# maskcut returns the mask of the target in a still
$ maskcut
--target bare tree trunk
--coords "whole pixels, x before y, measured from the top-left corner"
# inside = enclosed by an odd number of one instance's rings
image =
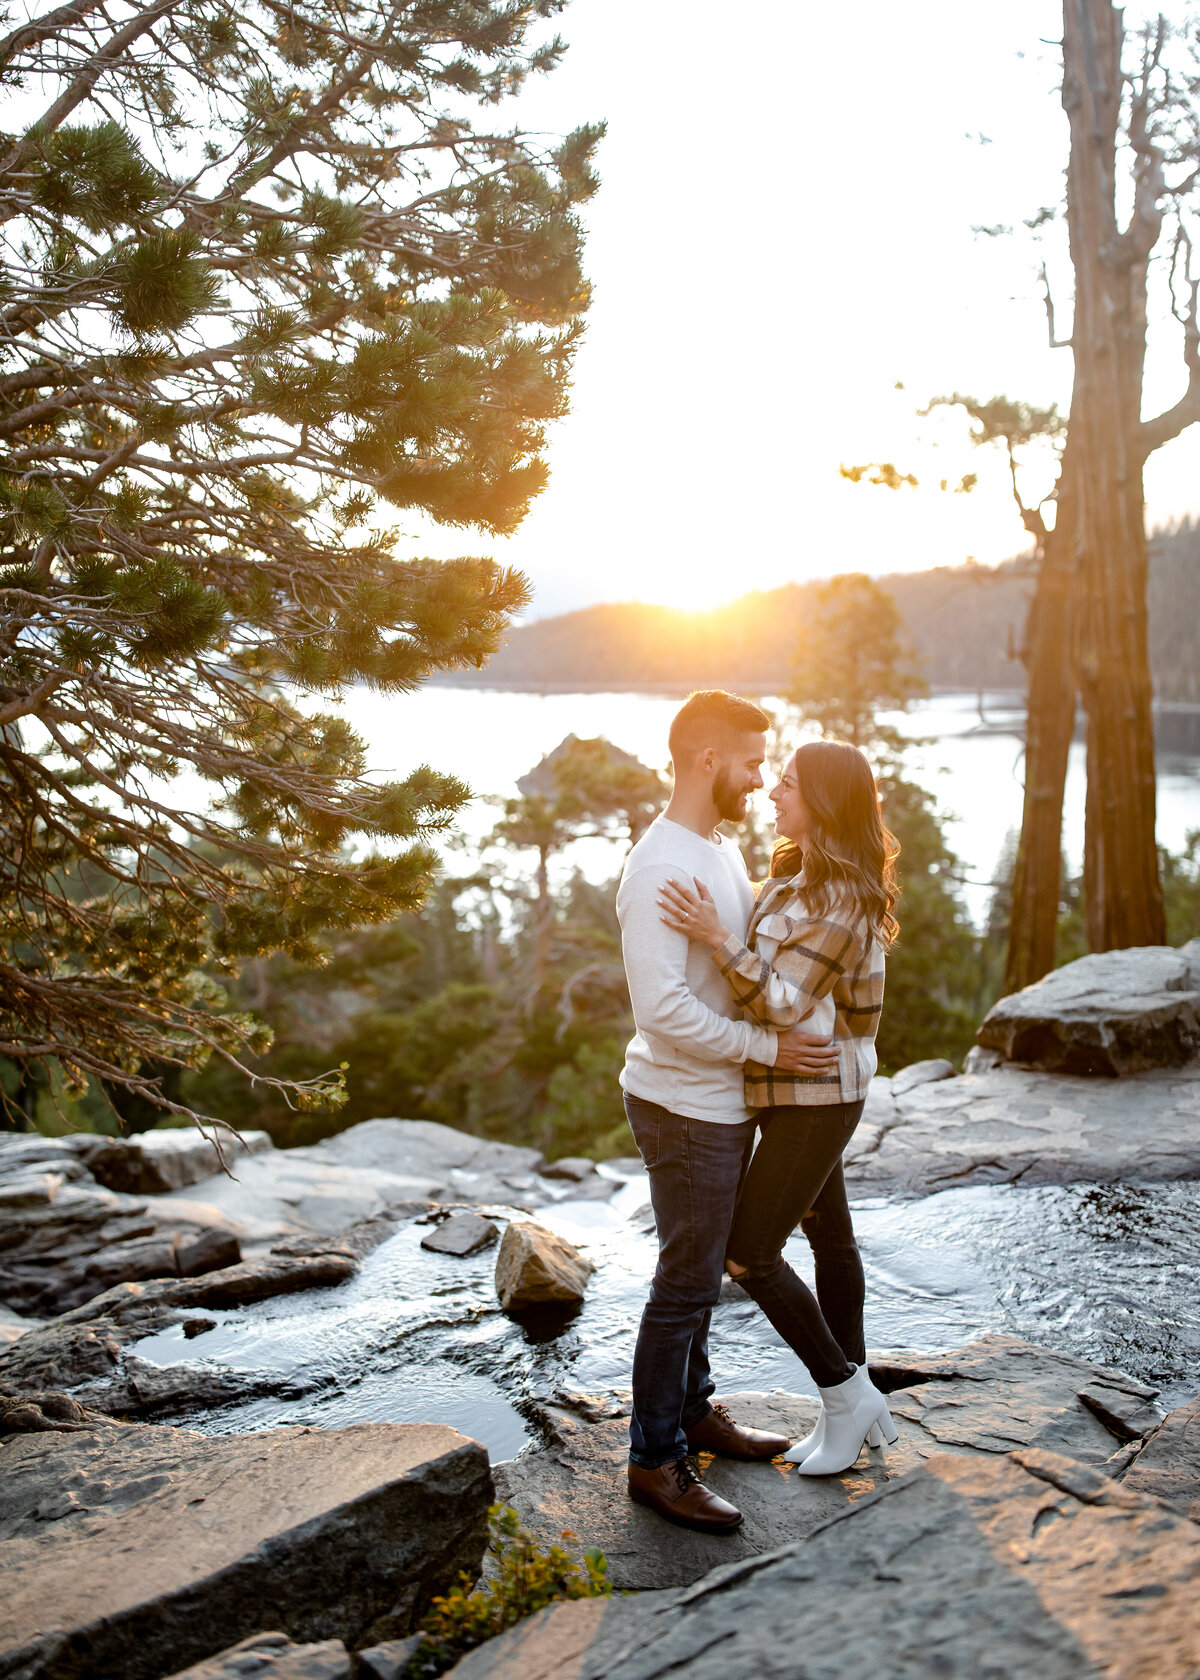
[[[1085,868],[1089,940],[1092,950],[1165,942],[1165,919],[1155,840],[1155,771],[1151,686],[1146,631],[1146,550],[1142,475],[1145,453],[1140,415],[1146,338],[1146,280],[1149,258],[1161,227],[1159,158],[1140,132],[1136,89],[1129,138],[1137,158],[1133,215],[1123,233],[1117,225],[1115,190],[1121,95],[1122,14],[1106,0],[1064,0],[1064,73],[1062,97],[1071,132],[1067,201],[1071,256],[1075,272],[1074,379],[1069,444],[1076,463],[1075,547],[1079,556],[1078,597],[1079,684],[1088,720],[1088,823]]]
[[[1073,538],[1075,519],[1074,498],[1069,490],[1072,452],[1068,443],[1059,480],[1056,526],[1043,537],[1035,592],[1030,604],[1022,656],[1028,672],[1022,827],[1014,876],[1004,986],[1006,992],[1015,991],[1037,980],[1054,967],[1061,886],[1061,830],[1068,755],[1074,727],[1077,687],[1071,656],[1075,559]]]

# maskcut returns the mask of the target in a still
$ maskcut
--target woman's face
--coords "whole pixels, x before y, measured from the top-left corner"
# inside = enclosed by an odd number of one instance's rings
[[[809,809],[801,794],[796,774],[796,763],[794,755],[786,767],[779,781],[769,795],[775,809],[775,831],[782,837],[798,844],[802,842],[809,830],[811,819]]]

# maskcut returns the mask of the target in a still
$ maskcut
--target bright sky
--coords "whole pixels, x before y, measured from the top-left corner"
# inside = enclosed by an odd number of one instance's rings
[[[917,8],[870,0],[819,15],[792,0],[762,0],[735,13],[711,0],[573,0],[560,25],[572,48],[560,70],[525,92],[513,109],[524,126],[561,130],[601,117],[610,125],[598,159],[603,188],[586,211],[594,300],[568,418],[557,427],[549,456],[553,480],[515,537],[501,542],[473,532],[422,532],[422,553],[490,552],[532,577],[536,617],[602,600],[637,599],[707,607],[755,588],[846,570],[881,572],[1004,558],[1026,547],[1002,465],[967,446],[962,411],[919,422],[912,412],[935,394],[959,391],[1067,404],[1071,373],[1070,352],[1049,350],[1037,269],[1045,256],[1056,279],[1060,335],[1070,323],[1062,233],[1037,244],[1020,223],[1061,198],[1067,136],[1057,90],[1061,7],[1052,0],[1009,0],[1003,7],[926,0]],[[1151,523],[1200,509],[1200,426],[1153,458],[1146,474]],[[1184,384],[1176,330],[1166,321],[1148,367],[1147,412],[1173,402]],[[883,459],[919,475],[923,487],[894,493],[841,480],[838,465]],[[941,494],[935,484],[977,470],[982,483],[972,496]],[[977,237],[971,226],[1015,225],[1013,238]]]

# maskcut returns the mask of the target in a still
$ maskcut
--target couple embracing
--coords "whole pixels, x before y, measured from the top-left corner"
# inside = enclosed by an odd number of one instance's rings
[[[720,690],[692,694],[670,726],[673,798],[628,855],[617,899],[635,1028],[622,1075],[626,1113],[648,1173],[660,1251],[634,1354],[629,1490],[633,1499],[684,1526],[718,1534],[737,1529],[743,1516],[701,1482],[692,1455],[705,1451],[749,1460],[785,1455],[805,1475],[836,1475],[852,1467],[865,1443],[896,1439],[884,1396],[868,1378],[863,1331],[864,1282],[840,1160],[860,1118],[876,1063],[874,1042],[883,998],[885,953],[895,936],[894,841],[882,823],[873,771],[859,750],[841,742],[814,742],[798,748],[771,794],[778,836],[768,880],[755,892],[736,844],[718,833],[718,823],[744,818],[748,796],[761,786],[769,716],[756,705]],[[807,1367],[822,1397],[817,1428],[802,1443],[743,1427],[712,1399],[707,1333],[725,1272],[737,1280]],[[799,1225],[814,1251],[816,1296],[782,1258],[783,1245]]]

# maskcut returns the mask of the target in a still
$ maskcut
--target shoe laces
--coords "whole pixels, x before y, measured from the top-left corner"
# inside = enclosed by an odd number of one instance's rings
[[[686,1493],[691,1486],[702,1485],[700,1476],[695,1465],[690,1457],[685,1456],[673,1462],[672,1468],[680,1494]]]
[[[711,1414],[721,1422],[732,1426],[734,1421],[725,1405],[718,1403],[711,1405]]]

